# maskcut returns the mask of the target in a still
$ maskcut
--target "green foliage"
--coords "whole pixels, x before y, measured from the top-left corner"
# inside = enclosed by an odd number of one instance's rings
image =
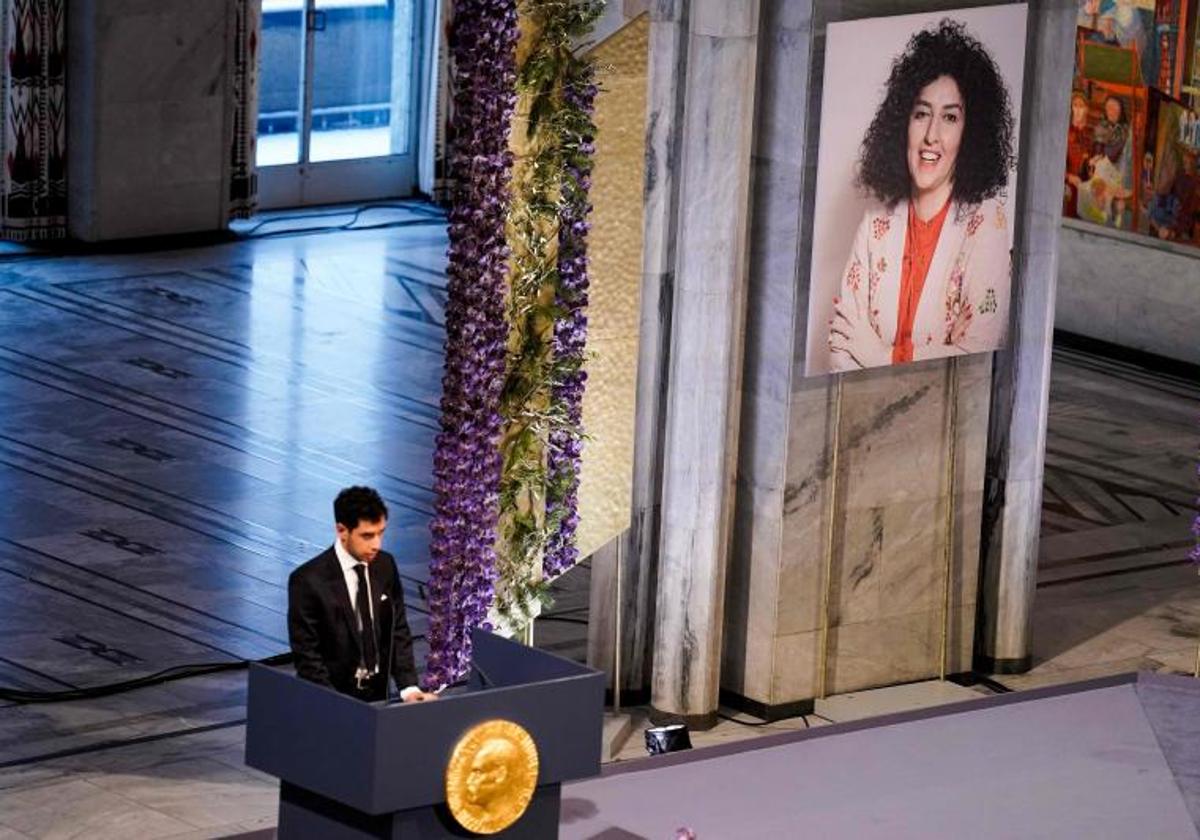
[[[510,336],[506,383],[500,407],[504,425],[495,615],[515,632],[523,628],[542,606],[549,606],[549,587],[539,572],[547,538],[555,533],[565,512],[558,510],[546,515],[546,494],[563,494],[565,487],[551,485],[547,476],[546,456],[550,431],[564,428],[581,437],[564,408],[552,399],[553,386],[581,366],[578,360],[557,360],[552,350],[553,327],[560,314],[553,302],[559,285],[557,261],[558,222],[564,201],[578,201],[577,186],[565,173],[585,155],[576,138],[596,131],[590,114],[565,101],[563,91],[581,78],[591,78],[590,59],[578,55],[576,44],[589,34],[604,8],[604,0],[523,0],[519,7],[537,35],[518,71],[518,93],[528,100],[527,155],[518,161],[519,176],[514,180],[508,227],[512,257],[508,311]]]

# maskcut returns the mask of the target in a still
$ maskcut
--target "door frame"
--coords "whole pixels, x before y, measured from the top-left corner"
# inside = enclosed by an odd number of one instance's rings
[[[319,32],[313,25],[316,0],[304,0],[305,41],[301,71],[300,163],[258,167],[258,208],[264,210],[409,197],[416,191],[418,161],[425,152],[427,133],[424,129],[425,121],[431,118],[426,92],[436,71],[436,42],[431,41],[431,33],[436,34],[436,13],[440,4],[431,0],[414,0],[412,29],[413,37],[409,132],[409,150],[406,154],[316,162],[307,162],[311,140],[315,39]]]

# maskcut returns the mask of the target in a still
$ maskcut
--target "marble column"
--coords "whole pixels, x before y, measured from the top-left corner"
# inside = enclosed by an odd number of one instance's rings
[[[682,80],[688,40],[687,21],[688,4],[683,0],[654,0],[649,6],[650,26],[644,214],[643,275],[641,294],[632,496],[631,528],[621,537],[622,583],[622,688],[629,702],[644,702],[649,683],[657,580],[659,503],[661,490],[663,438],[676,252],[675,230],[679,204],[679,132],[683,111]],[[593,555],[591,615],[609,614],[615,599],[616,545],[610,545]],[[614,661],[615,636],[607,622],[600,622],[593,633],[589,627],[589,663],[608,670]]]
[[[811,0],[763,0],[761,11],[757,122],[752,162],[753,184],[749,282],[742,409],[734,522],[734,552],[728,574],[722,678],[727,700],[766,717],[765,707],[781,705],[772,689],[774,648],[785,542],[784,522],[793,388],[806,382],[794,375],[794,353],[804,348],[803,292],[796,280],[803,272],[800,241],[806,215],[803,194],[809,113],[809,85],[802,83],[809,75],[813,37]],[[822,382],[813,381],[816,399],[823,399]],[[814,444],[824,443],[823,432],[811,436]],[[803,370],[803,355],[795,362]]]
[[[982,533],[984,561],[980,635],[976,658],[977,668],[995,673],[1017,673],[1028,669],[1031,663],[1031,619],[1037,570],[1051,350],[1053,336],[1063,167],[1073,59],[1076,4],[1071,0],[1030,3],[1024,94],[1025,119],[1022,130],[1011,325],[1009,345],[996,356]]]
[[[675,275],[664,442],[660,541],[651,704],[658,719],[680,719],[700,728],[716,722],[725,589],[736,466],[746,288],[746,248],[757,55],[758,0],[694,0],[689,6],[687,57],[683,78],[683,114],[680,130]]]
[[[71,237],[91,242],[224,229],[229,186],[227,126],[230,103],[230,24],[234,8],[227,1],[198,3],[193,0],[73,0],[67,8],[68,68],[71,90],[68,99],[69,224]]]

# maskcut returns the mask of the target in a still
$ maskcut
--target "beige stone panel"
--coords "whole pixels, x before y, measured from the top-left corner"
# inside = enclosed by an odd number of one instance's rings
[[[817,628],[820,621],[820,608],[829,512],[830,433],[832,418],[830,398],[832,385],[830,380],[802,379],[793,393],[788,440],[787,482],[785,488],[776,634],[786,636]],[[777,664],[776,668],[787,668],[786,664]]]
[[[845,511],[838,524],[844,526],[844,533],[841,539],[835,540],[830,597],[830,621],[835,625],[867,621],[877,618],[882,608],[880,597],[880,583],[885,553],[885,536],[890,536],[885,525],[887,508],[869,508]],[[823,585],[824,580],[818,580],[818,586]]]
[[[945,492],[947,460],[949,453],[949,400],[953,387],[949,362],[940,360],[850,375],[844,387],[841,427],[843,473],[839,476],[846,489],[846,503],[850,508],[873,507],[938,496]],[[981,489],[989,391],[990,365],[986,357],[966,357],[958,362],[958,403],[956,464],[958,489]]]
[[[830,600],[832,626],[861,624],[921,613],[940,614],[943,598],[948,422],[947,402],[951,392],[947,362],[935,363],[849,376],[844,388]],[[829,429],[834,418],[826,389],[805,387],[794,392],[776,632],[779,639],[820,629],[829,519]],[[972,614],[977,584],[981,494],[991,358],[983,356],[959,360],[954,555],[952,559],[952,601]],[[785,655],[774,660],[775,686],[785,686],[784,695],[807,682]],[[873,681],[862,675],[863,685],[882,686],[894,681],[885,668]],[[783,696],[777,702],[798,698]]]
[[[938,677],[943,613],[939,609],[834,627],[829,632],[827,692],[835,694]],[[821,636],[819,628],[803,632],[778,636],[775,640],[775,665],[770,698],[753,697],[776,705],[814,697],[817,691]],[[972,659],[974,603],[969,603],[951,612],[949,634],[951,641],[948,673],[969,671]]]
[[[844,510],[886,506],[919,498],[932,498],[942,494],[948,450],[946,444],[948,416],[946,405],[948,382],[945,362],[935,361],[857,374],[846,383],[842,402],[840,496]]]
[[[816,696],[819,657],[820,631],[811,630],[803,632],[778,636],[774,641],[776,667],[772,676],[771,694],[769,698],[752,698],[773,704],[777,704],[812,698]]]
[[[839,518],[832,565],[833,586],[830,591],[830,628],[871,622],[920,613],[940,613],[943,607],[945,570],[943,550],[945,503],[944,497],[844,512]],[[785,525],[785,533],[799,545],[785,548],[778,597],[777,632],[780,639],[820,629],[821,623],[821,600],[824,593],[824,523],[819,518],[794,518]],[[954,607],[972,613],[977,585],[980,494],[971,492],[959,495],[951,573],[951,596]],[[798,675],[785,673],[796,666],[786,657],[777,657],[773,664],[777,679],[793,685]],[[885,686],[891,681],[882,673],[873,686]]]
[[[945,577],[945,496],[935,500],[924,500],[892,506],[883,511],[877,606],[875,617],[887,617],[942,609]],[[950,586],[952,602],[957,605],[974,601],[977,589],[979,524],[981,497],[977,492],[958,495],[954,537],[954,553],[951,559]],[[845,623],[851,623],[854,617],[847,615]]]
[[[958,420],[958,469],[955,488],[960,492],[974,491],[982,493],[984,487],[987,449],[987,438],[990,406],[993,353],[985,353],[960,358],[958,363],[959,381]]]
[[[588,378],[583,405],[586,440],[582,458],[578,542],[581,557],[588,555],[630,526],[631,488],[642,265],[649,18],[643,15],[627,24],[592,50],[600,69],[601,92],[596,101],[597,147],[590,195],[593,206],[589,244],[590,274],[588,351],[593,354],[587,365]]]
[[[832,628],[829,635],[828,692],[835,694],[936,677],[939,671],[942,613],[938,610],[890,617]],[[972,635],[969,630],[974,605],[968,605],[965,610],[954,610],[951,615],[951,636],[958,644],[952,644],[948,671],[952,673],[969,670],[972,656]]]
[[[818,506],[811,516],[792,515],[784,519],[784,543],[781,551],[776,633],[783,636],[814,629],[820,626],[820,612],[824,575],[827,520]]]

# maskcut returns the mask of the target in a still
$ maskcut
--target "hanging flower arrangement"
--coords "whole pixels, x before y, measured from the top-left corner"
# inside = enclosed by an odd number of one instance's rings
[[[512,254],[509,312],[510,327],[508,376],[501,404],[503,477],[501,482],[497,589],[491,620],[506,633],[520,634],[547,601],[548,581],[576,563],[577,492],[583,439],[582,419],[588,278],[586,248],[589,180],[594,152],[595,68],[590,60],[577,54],[575,46],[591,29],[604,7],[600,0],[524,0],[520,6],[525,35],[519,52],[517,122],[512,143],[517,150],[508,230]]]
[[[543,560],[544,578],[552,579],[575,565],[579,558],[574,538],[578,524],[578,491],[583,439],[582,406],[586,376],[583,366],[586,356],[588,288],[587,234],[590,228],[587,218],[591,209],[588,196],[594,153],[594,102],[597,92],[594,64],[576,60],[568,67],[563,91],[564,171],[559,219],[556,299],[557,318],[553,341],[554,365],[552,402],[560,407],[565,421],[551,429],[549,438],[546,516],[549,534]]]
[[[546,599],[547,581],[576,563],[577,492],[583,439],[582,406],[586,338],[588,195],[594,150],[595,67],[573,49],[603,11],[603,0],[521,0],[493,0],[456,0],[450,41],[453,63],[454,134],[450,162],[452,197],[441,431],[435,444],[434,471],[436,502],[431,539],[429,656],[424,680],[429,687],[453,681],[466,672],[470,657],[470,629],[481,626],[511,635],[521,633]]]
[[[450,212],[445,352],[440,433],[435,441],[434,470],[435,511],[431,526],[429,654],[424,678],[428,687],[451,682],[467,671],[470,655],[469,634],[472,627],[484,626],[494,597],[496,524],[501,464],[497,446],[500,428],[499,404],[505,373],[507,329],[505,310],[508,249],[505,233],[512,159],[507,142],[515,100],[515,47],[519,36],[516,0],[457,0],[450,37],[453,65],[454,140],[449,165],[453,194]]]

